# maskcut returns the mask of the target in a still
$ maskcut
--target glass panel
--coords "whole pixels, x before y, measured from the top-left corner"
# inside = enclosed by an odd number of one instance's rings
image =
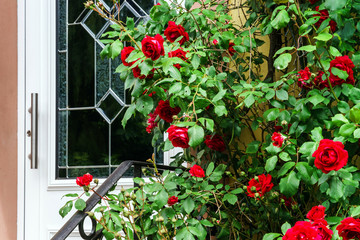
[[[68,101],[69,107],[75,107],[94,106],[94,45],[94,40],[81,25],[72,25],[68,27],[69,36],[68,37],[69,44],[68,51],[68,82],[69,86],[68,93]]]
[[[109,29],[110,22],[102,19],[94,12],[84,9],[83,1],[71,0],[58,0],[58,16],[57,71],[57,174],[57,178],[74,178],[88,172],[97,177],[107,177],[124,160],[137,160],[144,161],[151,157],[154,150],[151,145],[151,135],[145,132],[146,124],[145,119],[139,117],[129,122],[124,130],[120,122],[126,109],[123,105],[127,102],[123,82],[115,71],[116,67],[121,63],[120,57],[113,60],[99,58],[103,45],[99,42],[99,38],[105,29]],[[157,1],[139,0],[122,0],[121,5],[121,11],[120,18],[125,22],[127,17],[135,17],[135,22],[147,17],[147,12]],[[108,10],[115,11],[112,0],[97,0],[103,2]],[[156,162],[163,162],[161,153],[156,153]],[[133,170],[131,168],[127,173],[128,177],[132,175]]]

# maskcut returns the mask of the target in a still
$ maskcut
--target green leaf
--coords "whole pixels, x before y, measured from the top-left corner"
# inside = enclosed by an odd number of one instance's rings
[[[111,218],[116,225],[118,226],[122,226],[121,221],[121,219],[118,212],[111,211]]]
[[[322,41],[326,42],[330,40],[331,38],[332,40],[333,35],[330,34],[325,32],[320,33],[318,36],[313,37],[316,39],[320,41]]]
[[[274,62],[274,67],[279,70],[283,70],[283,69],[287,68],[288,64],[291,62],[292,58],[291,54],[287,53],[280,55]]]
[[[131,117],[134,114],[136,106],[133,104],[131,105],[130,106],[126,111],[122,120],[122,125],[125,130],[125,127],[127,122]]]
[[[281,230],[284,235],[286,234],[287,230],[291,228],[291,225],[287,222],[286,222],[281,226]]]
[[[76,193],[71,193],[69,194],[63,195],[61,199],[65,197],[78,197],[78,194]]]
[[[281,152],[279,155],[280,159],[281,159],[286,162],[290,161],[291,159],[290,155],[286,152]]]
[[[228,112],[227,111],[226,107],[222,105],[217,105],[214,110],[217,116],[222,117],[220,116],[227,115]]]
[[[234,205],[237,201],[238,200],[236,196],[236,195],[230,193],[226,193],[228,194],[225,194],[222,200],[222,201],[226,201],[227,200],[230,204]]]
[[[206,170],[206,176],[208,176],[213,172],[214,168],[214,162],[210,162]]]
[[[349,116],[351,121],[355,123],[360,123],[360,109],[353,107],[350,111],[350,112]]]
[[[100,53],[101,60],[102,59],[106,58],[104,57],[108,57],[110,56],[111,58],[110,52],[111,54],[111,45],[109,44],[107,44]]]
[[[273,57],[275,57],[280,54],[286,51],[294,49],[296,47],[283,47],[277,51],[274,55]]]
[[[205,226],[208,227],[213,227],[214,225],[209,221],[205,219],[201,220],[200,219],[200,223]]]
[[[165,189],[162,189],[161,191],[156,194],[154,201],[156,205],[160,208],[161,208],[166,205],[169,197],[169,196]]]
[[[246,153],[251,154],[253,154],[257,152],[261,143],[260,141],[254,141],[250,143],[249,143],[246,150]]]
[[[283,89],[280,89],[276,91],[276,97],[281,100],[288,100],[288,92]]]
[[[352,209],[351,210],[351,217],[355,217],[359,215],[360,215],[360,206],[358,206]]]
[[[73,201],[71,200],[67,202],[63,207],[59,209],[59,213],[62,218],[64,218],[71,210],[73,206]]]
[[[194,54],[192,58],[191,63],[194,69],[197,69],[199,67],[200,63],[200,57],[196,54]]]
[[[359,128],[355,130],[353,134],[354,136],[354,138],[360,138],[360,129]]]
[[[300,147],[299,152],[300,153],[301,153],[305,155],[311,156],[312,154],[315,150],[316,143],[314,142],[306,142]]]
[[[322,129],[321,127],[318,127],[314,128],[311,132],[311,137],[313,141],[318,142],[323,139],[322,133]]]
[[[176,80],[181,80],[181,75],[179,71],[176,67],[172,66],[170,66],[169,69],[170,76]]]
[[[339,50],[332,46],[331,45],[329,51],[331,55],[335,57],[339,56],[343,56],[342,55],[339,51]]]
[[[337,177],[333,177],[331,180],[330,185],[330,187],[327,192],[328,196],[332,198],[337,201],[344,196],[344,185],[341,180]]]
[[[266,111],[265,112],[263,115],[264,118],[268,121],[272,121],[276,120],[276,119],[279,115],[280,110],[277,108],[272,108],[270,109],[269,109]]]
[[[119,56],[120,53],[123,47],[123,44],[119,39],[117,40],[111,44],[111,58],[113,59],[118,56]]]
[[[315,49],[316,51],[316,46],[310,45],[305,45],[307,46],[303,46],[296,50],[300,51],[313,52]]]
[[[212,132],[214,131],[214,120],[209,118],[200,118],[198,119],[201,124],[207,129]]]
[[[290,18],[286,10],[283,10],[279,11],[274,20],[271,21],[271,26],[276,29],[280,29],[284,27],[286,27],[290,20]]]
[[[211,181],[216,182],[220,181],[221,180],[224,173],[227,167],[228,166],[224,164],[220,164],[220,165],[216,167],[213,173],[211,174],[210,179]]]
[[[335,67],[332,67],[331,70],[332,74],[333,74],[344,80],[346,80],[349,76],[347,72],[339,69]]]
[[[348,119],[346,118],[345,117],[343,114],[336,114],[335,116],[330,119],[332,119],[332,123],[336,125],[336,126],[340,126],[344,124],[349,123]]]
[[[187,197],[183,203],[183,207],[186,213],[189,214],[194,210],[195,206],[195,204],[192,198],[191,197]],[[167,201],[167,198],[166,199]]]
[[[85,209],[86,205],[86,203],[83,199],[79,198],[80,199],[77,199],[75,203],[75,207],[76,209],[81,211]]]
[[[295,195],[298,189],[300,182],[296,175],[297,174],[293,171],[291,171],[290,174],[285,177],[281,179],[279,184],[280,190],[281,193],[288,197]]]
[[[206,9],[203,9],[202,12],[203,14],[212,20],[214,20],[215,16],[215,11]]]
[[[146,115],[150,113],[154,106],[153,99],[147,95],[143,95],[137,100],[136,105],[136,110],[137,110],[144,115]]]
[[[356,125],[353,123],[347,123],[349,124],[345,124],[340,127],[339,132],[340,135],[345,137],[349,137],[349,136],[353,135],[354,132],[356,128]]]
[[[134,29],[135,24],[134,23],[134,19],[131,17],[127,17],[126,24],[127,29],[132,30]]]
[[[330,10],[333,11],[339,10],[345,7],[346,6],[346,2],[348,1],[344,0],[326,0],[324,6],[325,4],[325,8]]]
[[[347,102],[343,101],[339,101],[337,107],[338,105],[338,109],[341,113],[346,114],[350,109],[350,108]],[[351,117],[350,115],[350,119],[351,121]]]
[[[302,179],[303,180],[308,183],[312,182],[311,181],[311,177],[313,172],[313,170],[309,165],[307,162],[298,162],[296,165],[296,169],[297,169]]]
[[[264,235],[263,240],[272,240],[282,235],[278,233],[268,233]]]
[[[253,94],[249,94],[244,100],[245,106],[248,108],[250,108],[253,104],[255,101],[254,95]]]
[[[204,129],[201,127],[197,125],[194,126],[189,128],[188,130],[189,140],[189,144],[191,147],[195,147],[202,143],[204,139]]]
[[[265,167],[265,170],[268,172],[270,172],[275,169],[277,161],[278,161],[278,157],[276,156],[272,156],[271,158],[267,159]]]

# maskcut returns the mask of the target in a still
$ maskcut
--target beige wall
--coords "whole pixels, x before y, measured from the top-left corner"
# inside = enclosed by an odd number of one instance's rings
[[[2,10],[0,16],[0,31],[1,35],[0,40],[0,180],[1,184],[0,191],[0,238],[6,240],[16,240],[17,212],[17,0],[0,0],[0,5]]]

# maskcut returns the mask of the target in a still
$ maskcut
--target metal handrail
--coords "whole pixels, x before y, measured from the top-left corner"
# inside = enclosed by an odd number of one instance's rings
[[[96,190],[97,194],[93,194],[86,202],[86,208],[82,211],[77,211],[50,240],[63,240],[67,238],[71,233],[87,215],[86,213],[92,210],[100,200],[102,198],[99,196],[104,196],[118,181],[125,173],[131,166],[134,166],[134,177],[141,177],[141,167],[148,167],[152,168],[154,167],[152,163],[137,161],[129,160],[121,163],[116,169],[104,182],[100,187]],[[162,170],[169,170],[173,171],[179,168],[173,167],[164,165],[156,165],[157,169]]]

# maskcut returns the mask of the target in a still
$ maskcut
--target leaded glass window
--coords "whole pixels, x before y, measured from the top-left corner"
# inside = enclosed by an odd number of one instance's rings
[[[129,100],[123,84],[118,75],[114,73],[116,68],[120,63],[120,57],[113,60],[100,58],[100,53],[104,46],[100,41],[101,35],[108,30],[111,23],[98,16],[96,12],[84,8],[83,0],[58,0],[57,5],[57,98],[57,178],[71,178],[89,172],[98,177],[106,177],[124,160],[139,160],[143,161],[149,158],[154,151],[151,145],[151,136],[145,132],[145,119],[138,118],[129,122],[124,130],[121,124],[121,119],[126,110]],[[99,0],[107,10],[119,15],[121,20],[125,22],[127,17],[133,17],[136,24],[148,19],[148,13],[157,0],[120,0],[120,8],[115,7],[112,0]],[[156,158],[162,160],[162,155]]]

